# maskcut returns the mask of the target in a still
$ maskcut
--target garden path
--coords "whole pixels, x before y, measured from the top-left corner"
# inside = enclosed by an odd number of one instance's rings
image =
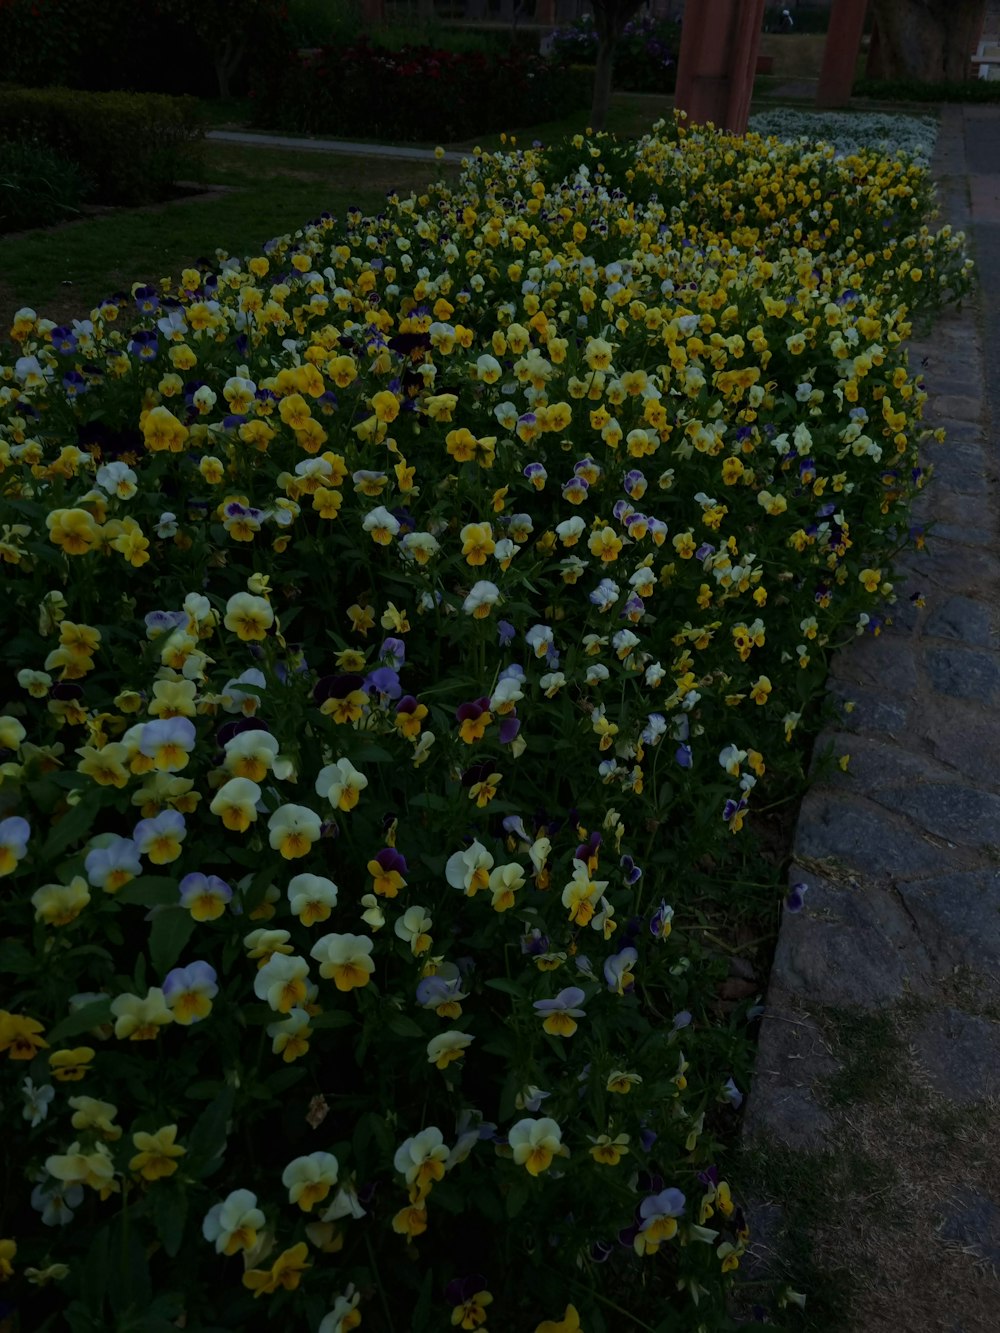
[[[364,143],[322,138],[300,137],[244,131],[210,130],[205,135],[207,140],[255,146],[287,148],[298,151],[314,151],[362,157],[367,156],[380,159],[400,159],[414,161],[441,161],[458,165],[467,154],[450,151],[437,154],[435,150],[425,148]]]
[[[808,883],[804,909],[782,921],[746,1119],[747,1164],[756,1200],[748,1278],[780,1273],[807,1287],[806,1327],[862,1333],[994,1333],[1000,1322],[1000,1147],[995,1126],[1000,1090],[1000,490],[1000,107],[945,106],[933,164],[945,220],[970,233],[980,281],[976,299],[911,346],[911,362],[927,382],[929,425],[945,427],[948,439],[925,450],[936,475],[915,506],[915,521],[929,528],[926,550],[910,554],[892,625],[838,655],[830,683],[836,699],[855,705],[817,744],[851,756],[849,772],[821,780],[805,797],[796,830],[791,881]]]

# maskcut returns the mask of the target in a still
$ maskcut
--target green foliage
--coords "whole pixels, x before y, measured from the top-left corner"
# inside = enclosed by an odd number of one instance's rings
[[[257,58],[274,59],[287,48],[291,36],[278,0],[247,0],[237,5],[230,0],[153,0],[137,5],[128,0],[1,0],[0,5],[0,48],[5,52],[5,77],[25,86],[66,86],[96,91],[133,91],[216,96],[221,68],[230,80],[244,76]]]
[[[991,103],[1000,101],[1000,80],[973,79],[956,82],[942,82],[930,83],[914,79],[884,80],[862,79],[856,81],[853,87],[853,95],[880,101],[957,103]]]
[[[371,42],[365,37],[350,47],[324,47],[316,58],[275,62],[262,69],[252,91],[254,125],[302,133],[446,142],[543,121],[587,104],[587,81],[561,64],[532,55],[515,55],[406,45],[391,49]]]
[[[680,43],[680,26],[677,22],[652,16],[639,16],[626,23],[615,45],[614,86],[624,90],[652,93],[664,93],[673,90]],[[598,35],[593,19],[588,15],[553,33],[552,44],[553,54],[577,64],[593,64],[597,59]]]
[[[0,142],[0,233],[48,225],[79,215],[80,206],[91,196],[93,187],[81,167],[40,142],[28,140],[14,142]]]
[[[297,46],[305,48],[346,43],[356,40],[362,30],[361,8],[360,0],[289,0],[287,7],[289,28]]]
[[[134,204],[162,198],[176,180],[196,174],[199,142],[203,134],[196,101],[153,94],[86,93],[64,88],[28,89],[0,88],[0,139],[37,141],[92,180],[94,197],[101,203]]]

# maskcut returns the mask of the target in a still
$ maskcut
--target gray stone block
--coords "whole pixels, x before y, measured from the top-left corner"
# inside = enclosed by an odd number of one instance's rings
[[[924,462],[933,466],[933,479],[923,494],[928,497],[927,503],[933,505],[935,497],[942,491],[957,497],[972,498],[980,495],[987,484],[986,462],[984,449],[980,443],[949,441],[946,445],[936,446],[935,452],[927,449]]]
[[[775,971],[761,1028],[754,1074],[744,1116],[744,1134],[749,1140],[764,1138],[797,1150],[821,1151],[830,1145],[826,1138],[834,1123],[813,1092],[820,1082],[833,1076],[840,1066],[831,1054],[818,1026],[787,994],[780,976]]]
[[[996,541],[996,526],[976,526],[959,523],[953,523],[936,519],[929,539],[937,541],[945,541],[964,546],[991,547]]]
[[[887,700],[873,689],[851,688],[842,683],[834,683],[832,690],[838,702],[839,724],[845,731],[880,735],[894,737],[906,731],[910,710],[899,702]],[[854,705],[849,713],[843,705],[849,702]]]
[[[898,697],[912,695],[918,686],[918,674],[914,649],[908,638],[898,634],[886,633],[876,638],[870,637],[857,639],[835,656],[831,666],[831,675],[834,681],[876,688],[884,694]]]
[[[835,771],[831,776],[827,784],[836,789],[848,790],[859,795],[870,796],[883,789],[905,783],[919,783],[936,780],[947,782],[950,774],[932,760],[884,739],[825,732],[821,744],[831,743],[835,754],[850,753],[850,763],[846,772]]]
[[[968,968],[978,991],[989,996],[1000,994],[1000,869],[962,871],[913,883],[899,881],[896,886],[940,975],[944,976],[957,967]]]
[[[897,876],[914,877],[944,873],[956,866],[955,852],[915,835],[913,829],[886,811],[836,793],[816,790],[807,795],[801,810],[795,845],[797,855],[819,860],[829,858],[844,866],[866,875],[889,878]]]
[[[907,574],[922,586],[932,585],[953,593],[980,596],[984,588],[995,586],[1000,579],[1000,560],[995,554],[980,547],[964,547],[957,543],[947,542],[935,542],[929,536],[927,547],[922,551],[904,553],[898,562],[900,574]]]
[[[932,688],[939,693],[956,698],[973,700],[984,705],[991,705],[1000,693],[1000,659],[998,655],[965,648],[935,648],[927,649],[925,657],[926,670]]]
[[[996,632],[993,628],[989,607],[980,600],[962,596],[950,598],[930,612],[924,626],[924,631],[927,635],[957,640],[971,646],[988,647],[996,641]]]
[[[930,962],[904,906],[889,890],[869,882],[844,885],[804,871],[801,878],[810,885],[802,912],[784,915],[773,965],[773,977],[779,986],[810,1004],[873,1010],[908,993],[926,994],[929,988]]]
[[[946,698],[938,696],[932,706],[921,711],[924,738],[937,762],[967,777],[973,784],[991,791],[1000,788],[1000,768],[997,764],[997,757],[1000,753],[1000,711],[995,708],[986,709],[972,701]]]
[[[926,831],[953,844],[980,848],[996,846],[996,831],[1000,817],[1000,796],[969,786],[931,782],[923,785],[885,788],[875,795],[876,800],[908,815]]]

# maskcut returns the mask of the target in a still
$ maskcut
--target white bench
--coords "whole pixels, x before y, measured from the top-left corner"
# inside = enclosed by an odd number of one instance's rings
[[[987,80],[1000,79],[1000,38],[982,39],[975,54],[970,57],[970,62],[979,79]]]

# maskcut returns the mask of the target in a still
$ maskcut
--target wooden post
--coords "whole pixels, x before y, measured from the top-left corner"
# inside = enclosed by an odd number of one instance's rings
[[[385,0],[362,0],[361,7],[362,22],[365,27],[380,26],[386,23]]]
[[[737,134],[745,132],[751,102],[765,0],[700,0],[685,5],[674,105],[696,123],[710,123]]]
[[[816,106],[828,109],[845,106],[850,99],[869,0],[833,0],[816,98]]]

